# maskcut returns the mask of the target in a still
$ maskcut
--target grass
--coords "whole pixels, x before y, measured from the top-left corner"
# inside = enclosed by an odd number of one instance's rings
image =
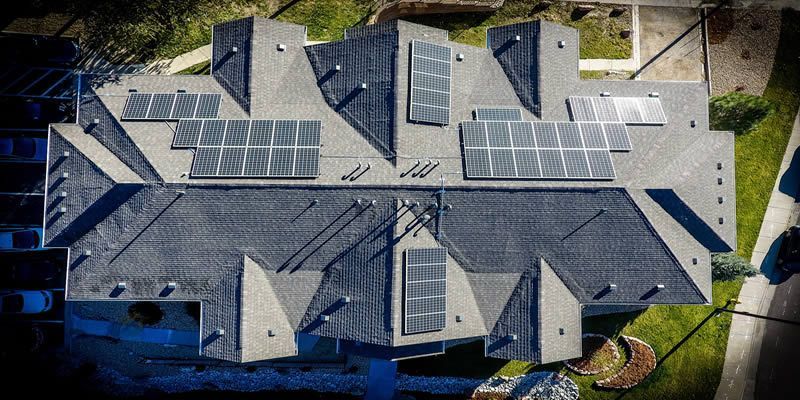
[[[176,73],[178,75],[206,75],[210,74],[210,60],[193,65],[187,68]]]
[[[602,70],[598,71],[584,70],[580,71],[580,78],[584,80],[623,80],[628,79],[633,73],[633,71],[604,71]]]
[[[794,118],[800,107],[800,66],[797,61],[800,56],[800,12],[784,10],[781,38],[771,76],[763,97],[778,108],[749,132],[736,136],[737,216],[738,253],[749,260],[793,125]],[[730,313],[713,318],[641,384],[628,392],[625,399],[702,399],[713,398],[721,375],[731,320]],[[713,283],[713,306],[653,306],[642,312],[595,317],[584,319],[584,332],[599,333],[612,337],[622,334],[638,337],[652,346],[660,359],[701,321],[712,312],[713,307],[724,305],[729,299],[737,297],[743,281],[739,278],[733,281]],[[446,355],[417,361],[400,362],[402,372],[440,374],[443,370],[460,376],[483,377],[494,375],[512,376],[540,370],[556,370],[566,374],[578,384],[582,399],[615,399],[621,392],[596,389],[591,386],[594,381],[606,377],[611,371],[603,375],[584,377],[569,372],[560,364],[535,366],[526,362],[483,359],[483,342],[453,347]]]
[[[540,10],[539,1],[521,0],[506,0],[503,6],[495,12],[483,13],[465,13],[417,16],[403,18],[409,21],[445,29],[450,32],[450,40],[461,43],[482,47],[486,47],[485,36],[487,27],[497,26],[539,19],[550,21],[570,26],[579,30],[581,36],[580,57],[585,59],[590,58],[623,59],[631,57],[632,47],[631,41],[620,36],[621,31],[631,29],[631,19],[629,11],[617,17],[608,17],[613,7],[605,5],[595,5],[596,9],[579,19],[573,18],[577,4],[568,2],[555,3],[546,9]]]

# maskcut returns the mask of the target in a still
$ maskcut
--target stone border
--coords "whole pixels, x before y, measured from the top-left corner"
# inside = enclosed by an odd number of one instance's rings
[[[615,374],[602,380],[596,381],[595,385],[601,388],[614,389],[629,389],[637,385],[653,372],[657,363],[657,358],[654,351],[650,345],[640,339],[633,337],[621,335],[624,346],[629,353],[629,357],[622,369]],[[633,366],[636,359],[636,353],[631,345],[631,342],[635,342],[646,347],[653,356],[654,363],[653,367],[640,381],[630,385],[613,386],[609,386],[608,383],[622,375]]]
[[[582,335],[582,339],[589,337],[597,337],[602,338],[611,345],[614,351],[613,354],[613,360],[610,364],[599,370],[595,371],[590,371],[581,369],[576,366],[571,364],[571,360],[564,360],[563,362],[566,367],[571,371],[580,375],[595,375],[603,373],[613,368],[616,364],[620,357],[619,351],[617,345],[609,338],[605,336],[600,334],[595,334],[589,333]]]

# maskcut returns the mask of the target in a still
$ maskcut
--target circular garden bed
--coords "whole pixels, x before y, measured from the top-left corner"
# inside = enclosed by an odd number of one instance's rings
[[[656,356],[654,350],[646,343],[637,338],[625,336],[621,336],[622,342],[628,354],[628,359],[620,371],[613,375],[605,379],[594,382],[599,387],[613,389],[627,389],[637,385],[643,381],[655,368],[656,364]]]
[[[567,368],[576,373],[582,375],[596,375],[608,371],[616,364],[620,357],[617,347],[612,340],[605,336],[597,334],[584,334],[582,341],[582,357],[564,361]]]

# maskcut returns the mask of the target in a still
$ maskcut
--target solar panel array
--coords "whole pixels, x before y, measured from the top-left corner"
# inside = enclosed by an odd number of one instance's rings
[[[569,105],[573,121],[587,121],[620,122],[628,124],[666,124],[666,117],[659,98],[643,97],[569,97]]]
[[[321,124],[320,120],[215,120],[191,119],[179,121],[174,143],[175,147],[197,147],[191,174],[196,177],[314,177],[319,176],[319,157]]]
[[[475,119],[481,121],[522,121],[523,119],[521,109],[517,108],[476,108],[475,113]]]
[[[617,134],[626,132],[623,124],[614,124],[559,122],[479,121],[462,121],[461,126],[467,178],[492,178],[555,179],[559,178],[580,179],[612,179],[616,177],[609,151],[625,145],[630,149],[630,141]]]
[[[404,333],[409,334],[426,332],[444,329],[446,324],[446,271],[447,249],[443,247],[437,248],[414,248],[406,250],[405,295],[405,316]]]
[[[122,119],[135,120],[176,120],[186,118],[217,118],[221,101],[221,95],[212,93],[131,93],[128,98],[122,114]]]
[[[449,124],[450,116],[451,72],[451,48],[417,40],[412,40],[411,78],[410,83],[411,88],[410,119],[416,121],[426,122],[443,125]]]

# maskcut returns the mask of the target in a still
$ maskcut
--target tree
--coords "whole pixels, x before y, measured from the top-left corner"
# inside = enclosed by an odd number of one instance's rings
[[[754,276],[758,274],[758,270],[746,260],[732,252],[730,253],[721,253],[713,254],[711,259],[712,269],[712,276],[713,280],[722,281],[730,281],[742,276]]]

